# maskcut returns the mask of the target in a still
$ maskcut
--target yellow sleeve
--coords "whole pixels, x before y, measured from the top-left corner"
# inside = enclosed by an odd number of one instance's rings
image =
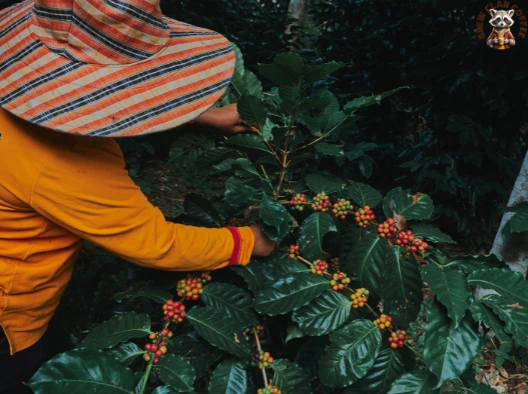
[[[102,247],[133,263],[143,266],[162,270],[181,271],[218,269],[233,264],[244,265],[249,262],[254,243],[254,236],[250,227],[240,227],[234,234],[228,229],[212,229],[189,226],[167,222],[160,210],[152,205],[129,176],[120,150],[114,140],[92,140],[84,137],[81,142],[63,152],[59,152],[44,165],[34,183],[30,203],[35,211],[79,237]]]

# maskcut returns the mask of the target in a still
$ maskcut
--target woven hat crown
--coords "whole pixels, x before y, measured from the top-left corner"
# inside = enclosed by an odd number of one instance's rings
[[[32,19],[32,28],[41,42],[54,52],[79,62],[106,65],[122,65],[136,63],[149,58],[162,50],[170,40],[170,30],[163,19],[158,0],[34,0]]]

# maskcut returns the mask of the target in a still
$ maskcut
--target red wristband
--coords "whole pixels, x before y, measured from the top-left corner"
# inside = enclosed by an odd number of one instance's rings
[[[228,266],[238,265],[239,259],[240,259],[241,247],[241,237],[238,228],[229,226],[231,227],[226,227],[231,233],[233,237],[234,242],[234,246],[232,254],[228,264]]]

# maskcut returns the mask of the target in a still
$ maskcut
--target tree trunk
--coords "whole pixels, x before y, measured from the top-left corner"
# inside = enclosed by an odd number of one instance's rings
[[[288,41],[288,49],[294,51],[295,51],[301,36],[296,29],[297,28],[301,29],[308,24],[309,20],[309,11],[313,0],[291,0],[289,7],[289,15],[292,20],[293,18],[293,23],[286,25],[286,35],[291,37]],[[295,27],[295,29],[291,28]]]

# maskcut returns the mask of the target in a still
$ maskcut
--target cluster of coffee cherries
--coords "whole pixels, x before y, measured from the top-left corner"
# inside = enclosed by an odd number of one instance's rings
[[[368,301],[369,291],[364,288],[359,288],[351,295],[352,303],[352,307],[355,309],[364,307],[367,301]]]
[[[311,270],[309,271],[313,274],[315,274],[321,276],[325,273],[328,267],[328,263],[324,261],[320,260],[316,260],[313,264]]]
[[[318,194],[313,198],[312,208],[317,211],[327,212],[329,209],[331,202],[330,203],[329,196],[327,194],[323,192]]]
[[[270,384],[266,388],[262,388],[258,389],[257,394],[282,394],[282,391],[277,387]]]
[[[183,322],[186,316],[185,305],[180,302],[175,302],[170,299],[167,303],[163,305],[164,319],[167,321],[171,321],[178,324]]]
[[[349,200],[341,199],[339,199],[338,202],[333,205],[332,213],[333,213],[335,217],[339,218],[341,220],[345,220],[347,215],[350,214],[354,207]]]
[[[359,209],[355,214],[355,220],[357,224],[357,225],[365,229],[368,228],[369,223],[375,219],[376,217],[375,215],[369,206],[363,206],[365,207]]]
[[[391,238],[393,234],[398,232],[398,230],[393,219],[389,218],[378,226],[378,231],[380,238]]]
[[[373,321],[374,324],[382,331],[388,328],[391,330],[393,329],[392,322],[392,317],[385,314],[381,314],[379,318]]]
[[[240,227],[242,224],[240,220],[234,217],[233,218],[229,218],[226,223],[227,226],[238,227]]]
[[[351,284],[351,279],[348,277],[346,273],[343,272],[339,272],[332,275],[332,281],[331,279],[330,284],[331,286],[333,291],[338,291],[343,290],[350,282]]]
[[[298,194],[294,196],[293,196],[290,202],[290,205],[292,209],[300,211],[303,211],[304,209],[305,204],[307,201],[305,194]]]
[[[389,344],[390,342],[390,348],[395,349],[403,347],[405,343],[408,339],[408,335],[406,331],[402,330],[398,330],[397,332],[392,332],[390,337],[388,339]]]
[[[200,295],[203,294],[203,285],[212,279],[209,271],[203,272],[197,276],[192,274],[188,274],[187,278],[180,280],[177,284],[177,293],[179,297],[185,297],[186,299],[195,301],[199,299]]]
[[[419,252],[423,252],[427,250],[429,246],[428,243],[416,238],[411,230],[406,230],[399,233],[395,241],[396,246],[397,245],[405,246],[407,250],[409,250],[414,253]]]
[[[338,258],[332,258],[330,262],[330,265],[333,271],[338,272],[340,271],[340,259]]]
[[[267,368],[274,360],[271,356],[269,352],[264,352],[262,349],[259,353],[254,356],[254,360],[253,364],[257,366],[258,366],[259,369]]]
[[[300,255],[300,247],[299,245],[291,244],[289,250],[289,256],[291,259],[295,259],[296,257]]]
[[[151,343],[145,343],[144,348],[147,352],[143,354],[143,359],[149,363],[153,358],[153,364],[157,364],[160,358],[166,354],[168,350],[166,343],[167,338],[171,338],[174,334],[165,327],[161,332],[157,333],[151,333],[149,336],[149,340],[151,340]]]
[[[253,326],[249,326],[245,328],[242,332],[243,336],[247,339],[245,340],[248,341],[252,338],[253,338],[253,329],[255,329],[258,335],[264,331],[264,327],[261,325],[257,325]]]

